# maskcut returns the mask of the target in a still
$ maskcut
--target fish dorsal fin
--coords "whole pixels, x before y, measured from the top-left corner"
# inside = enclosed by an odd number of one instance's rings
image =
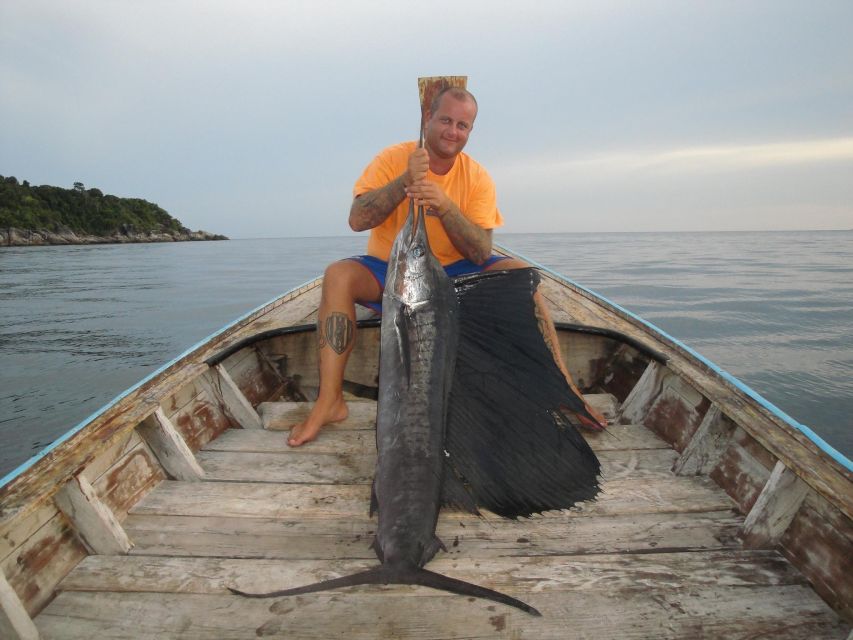
[[[581,424],[578,415],[586,415],[583,400],[574,393],[555,362],[539,328],[532,298],[540,279],[535,269],[516,269],[456,278],[455,284],[460,307],[460,331],[455,370],[448,408],[446,443],[448,474],[456,477],[475,503],[509,519],[549,510],[568,508],[597,495],[600,463],[575,426]]]

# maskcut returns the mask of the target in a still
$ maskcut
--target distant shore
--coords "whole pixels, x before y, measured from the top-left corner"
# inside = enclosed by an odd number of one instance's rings
[[[169,242],[200,241],[209,241],[228,240],[227,236],[201,231],[171,232],[117,232],[108,236],[100,236],[75,233],[69,229],[59,231],[19,229],[12,227],[0,228],[0,247],[67,245],[116,244]]]

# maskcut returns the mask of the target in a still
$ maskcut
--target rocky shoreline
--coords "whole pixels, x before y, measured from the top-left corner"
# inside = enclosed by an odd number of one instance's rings
[[[114,244],[139,243],[228,240],[226,236],[202,231],[160,232],[140,232],[130,229],[120,230],[109,236],[79,235],[67,228],[56,231],[19,229],[12,227],[0,228],[0,246],[32,246],[65,245]]]

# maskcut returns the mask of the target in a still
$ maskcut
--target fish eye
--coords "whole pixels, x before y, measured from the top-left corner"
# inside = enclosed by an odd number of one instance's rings
[[[424,253],[425,253],[423,245],[419,244],[413,247],[412,251],[413,255],[417,258],[423,257]]]

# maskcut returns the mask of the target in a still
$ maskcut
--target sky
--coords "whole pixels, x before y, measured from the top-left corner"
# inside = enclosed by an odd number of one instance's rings
[[[466,149],[494,178],[507,233],[801,229],[853,229],[853,1],[785,0],[469,1],[192,1],[1,0],[0,5],[0,175],[70,188],[77,181],[111,194],[154,201],[188,226],[238,238],[345,236],[353,183],[366,165],[384,146],[418,137],[418,76],[464,75],[481,108]]]

